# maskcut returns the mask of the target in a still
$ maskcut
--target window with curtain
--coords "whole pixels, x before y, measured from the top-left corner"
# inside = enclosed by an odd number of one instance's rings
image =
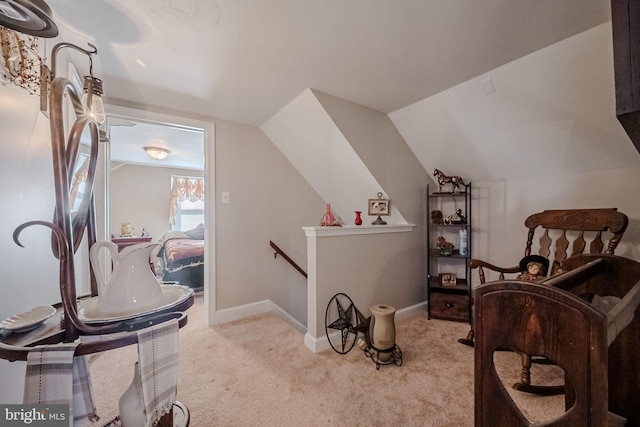
[[[204,224],[204,199],[205,195],[204,186],[204,179],[196,177],[172,176],[171,195],[169,220],[173,230],[187,231],[197,227],[200,223]]]

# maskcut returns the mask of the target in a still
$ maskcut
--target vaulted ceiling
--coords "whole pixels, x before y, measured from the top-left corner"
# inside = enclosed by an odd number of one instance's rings
[[[610,0],[348,0],[135,0],[48,0],[64,40],[84,47],[88,41],[99,49],[93,73],[104,79],[107,99],[149,106],[161,110],[260,126],[308,87],[386,113],[390,113],[558,41],[610,20]],[[80,73],[86,73],[84,60],[78,59]],[[58,40],[47,40],[47,50]]]

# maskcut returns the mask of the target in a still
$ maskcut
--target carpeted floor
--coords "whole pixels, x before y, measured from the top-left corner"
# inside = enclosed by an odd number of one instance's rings
[[[379,371],[357,346],[344,356],[330,350],[315,355],[303,344],[303,335],[274,314],[266,314],[210,328],[204,325],[203,298],[198,296],[194,305],[188,312],[189,322],[180,332],[180,346],[178,399],[189,408],[192,426],[314,426],[337,425],[364,426],[473,426],[473,348],[458,344],[456,339],[467,335],[468,324],[427,319],[426,313],[396,320],[396,342],[403,352],[403,366],[382,366]],[[90,361],[94,392],[101,421],[106,423],[117,415],[118,400],[131,381],[137,354],[136,345],[92,356]],[[512,391],[509,385],[519,378],[520,358],[511,352],[499,352],[495,359],[498,372],[527,418],[536,422],[554,418],[563,412],[564,397],[540,397]],[[558,373],[553,366],[534,366],[532,377],[545,380],[556,379]]]

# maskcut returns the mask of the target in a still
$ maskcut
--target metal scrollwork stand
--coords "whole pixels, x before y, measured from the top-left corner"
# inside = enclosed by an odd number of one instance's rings
[[[193,295],[169,310],[156,312],[123,321],[114,320],[88,324],[82,321],[78,314],[74,257],[86,232],[89,247],[96,242],[96,231],[93,186],[97,163],[99,138],[98,125],[92,117],[84,112],[79,91],[66,77],[55,77],[52,83],[49,95],[51,140],[56,201],[54,216],[52,221],[35,220],[24,223],[14,231],[13,238],[16,244],[22,246],[19,239],[20,233],[26,228],[37,224],[52,229],[52,252],[59,262],[59,281],[61,302],[53,305],[57,308],[56,316],[50,320],[51,327],[26,333],[0,336],[0,358],[12,361],[20,360],[26,361],[30,348],[37,345],[76,341],[82,335],[105,335],[102,340],[80,344],[76,350],[76,355],[90,354],[137,343],[137,330],[172,319],[178,319],[181,327],[187,323],[187,315],[183,312],[193,304]],[[85,183],[85,194],[90,195],[82,200],[80,208],[72,215],[70,211],[70,183],[80,145],[81,137],[87,128],[91,137],[89,169]],[[68,140],[65,140],[64,113],[63,100],[67,94],[77,118],[69,131]],[[91,296],[97,296],[97,288],[93,271],[91,271]],[[122,334],[110,335],[116,332],[130,332]]]
[[[364,354],[373,361],[376,365],[376,369],[379,369],[383,365],[389,365],[393,364],[397,366],[401,366],[403,362],[402,357],[402,353],[399,347],[395,343],[394,346],[391,350],[376,350],[374,346],[368,345],[364,350]]]
[[[76,347],[75,356],[91,354],[134,344],[138,342],[137,331],[176,318],[180,327],[187,324],[187,316],[185,312],[194,302],[193,294],[172,306],[150,313],[131,317],[126,320],[107,319],[89,324],[82,321],[78,314],[74,257],[86,232],[88,249],[96,242],[96,230],[93,186],[97,163],[99,136],[97,121],[83,109],[80,92],[66,77],[54,77],[49,93],[50,123],[56,203],[52,221],[35,220],[24,223],[14,231],[13,241],[20,246],[19,234],[26,228],[37,224],[52,229],[51,243],[53,255],[59,260],[59,282],[61,302],[54,305],[56,312],[43,326],[28,332],[15,334],[0,332],[0,358],[10,361],[26,361],[29,352],[34,346],[73,342],[83,335],[102,335],[101,339],[81,343]],[[85,195],[78,210],[72,215],[70,204],[70,187],[82,136],[87,128],[90,135],[90,156],[88,172],[85,182]],[[64,109],[63,100],[66,94],[71,103],[77,119],[70,129],[68,138],[65,142]],[[173,426],[173,409],[159,420],[158,425],[162,427]],[[91,298],[98,295],[94,272],[90,268],[91,284]],[[90,56],[98,50],[88,51],[72,46]],[[183,412],[189,413],[184,406]]]
[[[333,350],[340,354],[346,354],[352,349],[357,341],[359,346],[363,351],[366,357],[372,360],[376,365],[377,370],[383,365],[402,366],[402,352],[396,344],[389,350],[378,350],[371,344],[370,333],[370,325],[371,317],[365,318],[346,294],[338,293],[329,300],[325,314],[325,330],[327,338]],[[363,338],[358,338],[359,334],[363,334]]]

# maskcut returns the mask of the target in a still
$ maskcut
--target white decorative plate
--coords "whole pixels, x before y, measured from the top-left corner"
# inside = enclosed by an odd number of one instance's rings
[[[0,329],[10,330],[15,333],[20,333],[29,331],[39,326],[56,313],[56,309],[51,306],[38,306],[26,312],[12,316],[0,322]]]
[[[162,299],[159,307],[146,311],[114,316],[101,311],[98,305],[98,297],[91,297],[78,301],[78,316],[80,320],[87,324],[98,324],[108,322],[128,320],[141,316],[156,313],[168,309],[181,303],[188,299],[193,293],[193,289],[182,285],[161,285],[162,293]]]

